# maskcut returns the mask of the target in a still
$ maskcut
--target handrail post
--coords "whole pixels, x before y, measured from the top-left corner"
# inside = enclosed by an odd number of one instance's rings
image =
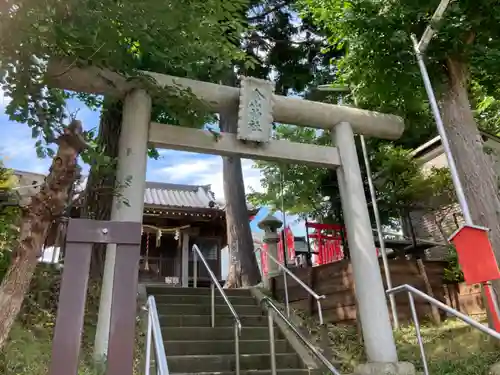
[[[213,329],[215,326],[215,286],[213,282],[211,282],[211,325]]]
[[[198,267],[198,259],[196,251],[194,251],[193,254],[193,288],[197,288]]]
[[[239,342],[241,330],[241,322],[236,311],[217,279],[197,245],[196,244],[192,246],[193,256],[196,261],[198,256],[205,267],[211,279],[211,324],[213,328],[215,325],[215,289],[216,287],[228,307],[234,319],[235,350],[235,375],[240,375],[240,342]],[[193,267],[196,271],[194,278],[194,285],[197,286],[197,267]]]
[[[415,305],[414,299],[411,291],[407,291],[412,316],[416,332],[417,339],[421,353],[422,363],[424,370],[424,375],[429,375],[428,365],[427,363],[424,346],[423,341],[421,334],[420,328],[417,311]]]
[[[269,297],[265,297],[261,302],[267,305],[268,320],[270,343],[271,375],[276,375],[276,369],[274,331],[274,327],[273,314],[275,314],[277,318],[284,322],[289,328],[306,346],[323,364],[333,375],[341,375],[339,372],[327,358],[309,341],[281,310],[274,303]]]
[[[151,347],[153,339],[152,334],[153,329],[152,328],[152,321],[151,317],[152,311],[151,313],[151,308],[149,305],[148,314],[148,320],[146,348],[145,369],[145,375],[149,375],[150,373],[151,359]]]
[[[320,323],[320,325],[323,325],[324,322],[323,319],[322,307],[320,299],[317,299],[318,315]]]
[[[286,272],[283,272],[284,286],[285,300],[286,312],[288,317],[290,317],[290,312],[289,299],[288,290],[287,277]]]
[[[266,251],[268,258],[276,264],[278,268],[283,270],[284,283],[285,301],[286,310],[287,316],[290,316],[289,297],[288,293],[287,274],[293,279],[314,298],[316,299],[318,307],[318,313],[321,324],[323,324],[323,319],[322,308],[320,300],[326,297],[322,294],[321,296],[316,293],[299,278],[287,268],[283,266],[283,264],[276,260],[267,250],[261,249],[261,251]]]
[[[235,344],[235,371],[236,375],[240,375],[240,356],[239,337],[240,331],[239,326],[237,321],[236,320],[234,324]]]
[[[151,354],[153,351],[154,359],[154,373],[157,375],[169,375],[169,373],[164,344],[155,300],[153,296],[149,296],[147,304],[148,316],[148,329],[146,347],[146,354],[145,375],[149,375],[151,372],[151,366],[153,362]]]
[[[420,351],[425,375],[429,375],[428,365],[425,353],[424,345],[420,329],[417,311],[415,305],[413,294],[431,304],[452,315],[472,327],[500,341],[500,333],[472,319],[468,316],[454,309],[433,297],[432,297],[412,286],[407,284],[403,284],[387,290],[386,293],[392,295],[403,292],[406,292],[408,296],[412,317],[415,327],[417,339]]]
[[[276,356],[275,346],[274,329],[273,314],[272,310],[268,305],[268,321],[269,335],[270,353],[271,375],[277,375]]]

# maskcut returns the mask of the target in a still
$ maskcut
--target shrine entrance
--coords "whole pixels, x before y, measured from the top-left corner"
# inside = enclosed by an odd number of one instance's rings
[[[233,155],[245,158],[307,164],[313,166],[335,169],[338,178],[357,295],[358,308],[368,362],[393,363],[398,361],[383,284],[377,257],[354,138],[354,133],[389,139],[398,139],[405,127],[400,117],[338,105],[321,103],[276,95],[271,82],[249,77],[241,77],[239,88],[146,72],[160,87],[174,86],[188,90],[215,113],[232,106],[238,113],[238,134],[222,133],[215,136],[211,132],[150,122],[152,99],[138,81],[128,79],[116,73],[93,67],[79,67],[74,64],[58,61],[51,61],[48,68],[48,75],[52,80],[51,85],[58,88],[82,92],[103,94],[123,98],[123,115],[117,172],[117,181],[130,180],[121,195],[128,201],[127,206],[117,199],[114,203],[111,220],[116,221],[141,223],[142,217],[148,144],[161,148],[220,155]],[[334,147],[319,146],[272,139],[272,121],[329,130],[332,134]],[[110,296],[101,300],[97,334],[100,348],[104,355],[107,351],[110,328],[110,315],[113,290],[113,270],[118,259],[115,247],[109,247],[107,253],[103,286],[103,296]],[[119,375],[132,375],[127,371],[123,370]]]

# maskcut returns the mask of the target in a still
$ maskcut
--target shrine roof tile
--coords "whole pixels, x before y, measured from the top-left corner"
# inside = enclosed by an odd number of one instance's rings
[[[208,208],[221,209],[220,205],[216,202],[214,195],[210,189],[210,185],[189,185],[154,182],[146,182],[146,188],[144,194],[144,204],[147,206],[153,206],[185,208]]]

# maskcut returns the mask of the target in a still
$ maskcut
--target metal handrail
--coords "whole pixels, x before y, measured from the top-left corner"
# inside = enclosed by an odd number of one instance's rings
[[[267,304],[268,308],[268,322],[270,345],[271,367],[271,375],[277,375],[276,360],[276,354],[274,336],[274,329],[273,310],[278,315],[304,344],[323,364],[333,375],[342,375],[325,356],[310,342],[280,310],[273,301],[269,297],[265,297],[261,302]]]
[[[395,294],[406,291],[408,296],[412,317],[414,323],[423,366],[425,375],[429,375],[428,365],[421,333],[419,321],[414,299],[413,294],[425,300],[431,304],[454,316],[467,324],[496,339],[500,339],[500,333],[474,320],[468,316],[454,309],[414,287],[408,284],[404,284],[385,291],[388,294]]]
[[[217,288],[228,307],[234,319],[235,350],[235,371],[236,375],[240,375],[240,355],[239,340],[241,333],[242,327],[240,319],[232,304],[229,300],[227,296],[210,267],[205,259],[198,246],[194,243],[192,250],[194,255],[193,260],[193,284],[194,288],[197,288],[198,269],[197,264],[198,262],[197,257],[199,257],[208,272],[211,279],[211,326],[215,328],[215,290],[214,286]]]
[[[149,375],[151,366],[151,344],[153,344],[154,348],[156,368],[156,375],[169,375],[169,371],[167,361],[158,313],[154,296],[149,296],[147,301],[148,321],[148,327],[146,340],[146,354],[145,375]]]
[[[288,287],[286,275],[288,274],[314,298],[315,297],[318,308],[318,314],[320,325],[323,325],[323,317],[321,301],[319,300],[327,298],[323,295],[319,295],[315,292],[306,284],[286,267],[282,263],[277,260],[270,254],[268,250],[260,248],[254,251],[265,251],[268,257],[284,271],[283,275],[284,279],[285,303],[286,310],[288,318],[290,315],[290,308],[288,291]]]

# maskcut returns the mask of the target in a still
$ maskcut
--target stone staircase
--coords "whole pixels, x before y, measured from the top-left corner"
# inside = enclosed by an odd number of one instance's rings
[[[207,375],[234,375],[235,369],[234,320],[227,306],[216,290],[215,321],[215,329],[210,326],[211,319],[210,288],[176,288],[160,286],[150,286],[146,288],[148,295],[155,295],[170,375],[200,374]],[[241,375],[270,375],[269,334],[267,324],[267,317],[251,295],[249,290],[236,290],[226,290],[229,298],[240,318],[243,327],[240,339],[240,365]],[[277,371],[279,375],[306,375],[310,373],[300,358],[293,350],[279,330],[275,328],[276,355]]]

